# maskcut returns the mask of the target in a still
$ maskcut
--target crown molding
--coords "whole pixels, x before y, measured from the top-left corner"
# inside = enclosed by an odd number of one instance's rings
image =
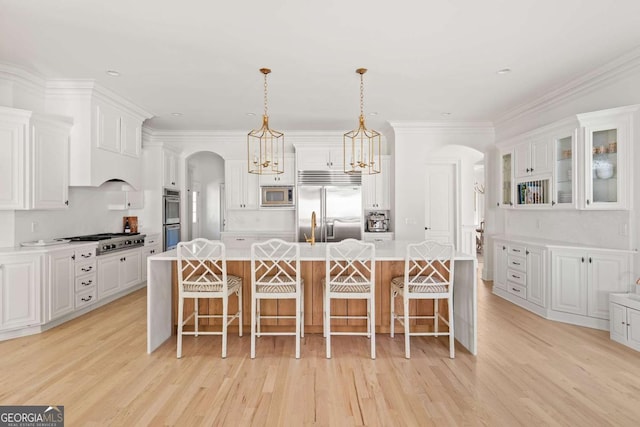
[[[141,120],[152,118],[154,115],[125,98],[95,82],[95,80],[89,79],[72,80],[66,79],[56,79],[46,81],[46,96],[88,97],[95,96],[101,100],[115,105],[119,108],[123,108],[125,111]]]
[[[490,136],[494,135],[494,126],[492,122],[433,122],[411,121],[390,121],[389,124],[396,135],[399,134],[480,134],[486,136]]]
[[[0,78],[11,81],[31,91],[43,93],[45,87],[46,81],[43,77],[20,67],[9,64],[0,63]]]
[[[502,127],[527,115],[532,114],[549,109],[554,106],[567,102],[587,92],[604,87],[612,81],[628,75],[640,68],[640,46],[614,60],[610,61],[602,66],[595,69],[531,101],[520,105],[510,110],[495,120],[495,125]]]

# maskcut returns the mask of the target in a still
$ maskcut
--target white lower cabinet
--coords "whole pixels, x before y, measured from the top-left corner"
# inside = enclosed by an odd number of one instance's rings
[[[141,252],[139,248],[128,250],[109,255],[103,255],[98,258],[97,266],[98,278],[97,276],[98,284],[97,297],[100,300],[136,285],[141,282]]]
[[[640,298],[637,300],[631,300],[627,294],[615,294],[611,296],[611,301],[609,305],[610,313],[610,338],[613,340],[640,351]]]
[[[0,256],[0,331],[16,329],[41,324],[41,297],[40,286],[41,256],[30,255]]]
[[[627,254],[614,252],[583,251],[570,249],[560,249],[552,251],[552,309],[563,312],[603,319],[609,319],[609,294],[617,292],[625,292],[628,288],[629,260]]]
[[[630,281],[631,252],[622,250],[609,250],[590,248],[563,247],[541,241],[515,241],[496,238],[494,242],[494,280],[493,293],[547,318],[594,328],[604,329],[608,328],[609,312],[609,296],[613,293],[627,292]]]
[[[69,250],[53,252],[47,255],[49,272],[48,285],[48,294],[47,321],[51,321],[70,313],[75,309],[75,250]]]
[[[141,269],[140,274],[142,282],[147,280],[147,261],[148,257],[162,252],[162,248],[161,244],[155,244],[147,245],[141,248],[141,263],[140,267]]]

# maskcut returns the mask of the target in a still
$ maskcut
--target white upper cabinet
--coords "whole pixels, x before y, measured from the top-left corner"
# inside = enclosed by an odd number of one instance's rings
[[[306,147],[296,146],[296,170],[344,170],[344,151],[342,145],[338,146],[326,146],[320,147],[316,146],[310,147]]]
[[[70,163],[70,186],[98,186],[111,179],[119,179],[125,181],[137,189],[141,189],[142,179],[141,142],[141,129],[143,121],[152,115],[107,89],[93,83],[57,81],[49,84],[47,90],[47,111],[72,117],[74,122],[74,130],[71,136]]]
[[[570,208],[575,208],[577,205],[578,192],[577,183],[577,178],[578,174],[577,169],[577,130],[575,127],[562,130],[556,133],[553,139],[554,143],[554,178],[553,183],[554,193],[552,203],[555,209]]]
[[[26,111],[0,107],[0,179],[0,209],[62,209],[68,207],[69,163],[69,139],[71,123],[62,119],[39,115]]]
[[[262,186],[295,185],[295,156],[292,154],[284,154],[284,170],[282,174],[270,175],[259,175],[259,185]]]
[[[499,169],[500,179],[499,198],[497,204],[500,207],[506,208],[513,206],[513,171],[514,166],[513,162],[514,154],[513,149],[500,150],[500,160],[499,164],[500,170]]]
[[[171,189],[179,189],[179,168],[178,166],[179,156],[175,153],[169,150],[165,149],[163,152],[163,187]]]
[[[231,210],[244,209],[242,210],[258,209],[259,199],[258,201],[259,184],[258,175],[248,173],[247,160],[225,160],[225,182],[226,208]]]
[[[540,137],[515,146],[515,172],[516,178],[521,178],[551,173],[553,164],[553,160],[552,140],[545,137]]]
[[[627,209],[629,205],[630,191],[629,155],[633,137],[632,133],[634,117],[637,121],[638,106],[631,106],[578,115],[584,138],[582,146],[584,153],[584,202],[581,206],[585,209]]]
[[[362,176],[363,190],[363,204],[365,210],[390,210],[391,206],[390,193],[390,182],[391,172],[390,168],[391,164],[390,156],[386,155],[381,156],[381,172],[377,174]]]

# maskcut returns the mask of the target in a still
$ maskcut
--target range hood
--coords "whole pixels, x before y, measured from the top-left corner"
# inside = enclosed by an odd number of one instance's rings
[[[109,179],[103,183],[97,188],[107,191],[136,191],[136,188],[134,187],[126,181],[119,179]]]

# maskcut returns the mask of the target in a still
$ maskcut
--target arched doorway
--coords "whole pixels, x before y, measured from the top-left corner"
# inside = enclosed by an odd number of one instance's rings
[[[189,240],[200,237],[215,240],[220,240],[223,228],[224,198],[224,159],[216,153],[205,151],[200,151],[190,155],[186,158],[187,182],[187,222],[186,226],[187,236]]]

